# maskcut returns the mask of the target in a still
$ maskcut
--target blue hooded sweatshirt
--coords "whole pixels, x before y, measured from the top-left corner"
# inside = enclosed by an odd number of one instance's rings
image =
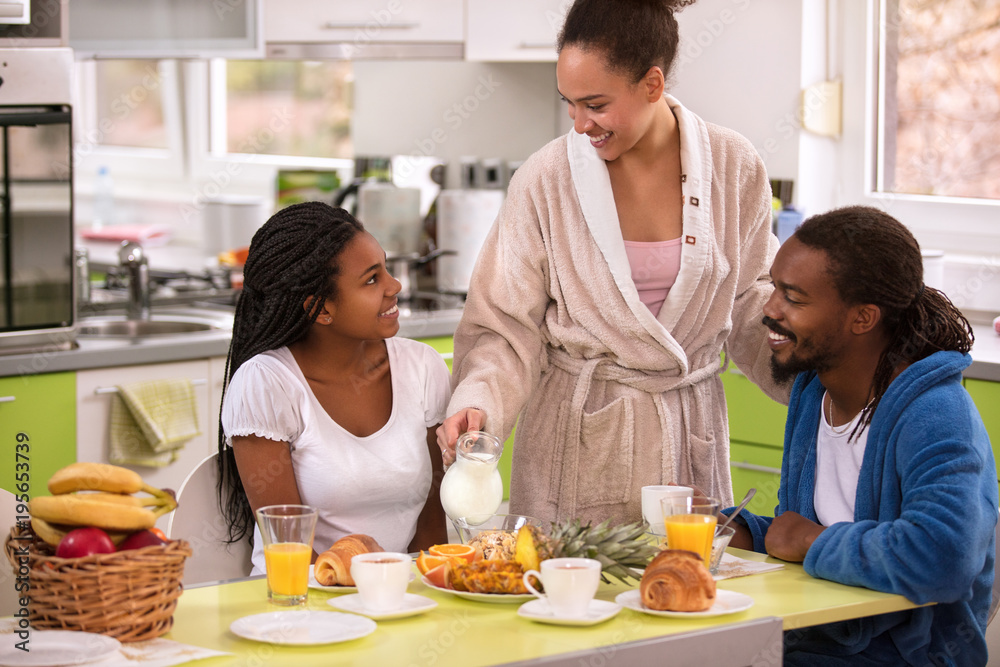
[[[835,664],[986,665],[988,655],[984,637],[993,584],[998,497],[997,474],[989,440],[977,409],[962,385],[962,372],[971,362],[969,355],[943,350],[911,365],[892,381],[872,418],[857,487],[853,522],[840,522],[826,528],[808,550],[803,566],[810,576],[901,595],[918,604],[937,603],[928,607],[790,631],[785,636],[786,664]],[[814,371],[798,375],[790,398],[776,516],[790,509],[818,523],[814,507],[817,433],[825,389]],[[772,519],[744,512],[736,520],[750,528],[756,552],[765,552],[765,536]]]

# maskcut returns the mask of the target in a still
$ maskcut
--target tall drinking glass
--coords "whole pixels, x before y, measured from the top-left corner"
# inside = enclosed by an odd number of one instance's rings
[[[691,551],[701,556],[706,568],[710,567],[713,541],[720,503],[718,499],[707,497],[666,497],[661,499],[668,548]]]
[[[257,509],[256,516],[263,541],[269,599],[272,603],[285,606],[304,605],[307,599],[309,571],[317,513],[314,508],[303,505],[273,505]]]

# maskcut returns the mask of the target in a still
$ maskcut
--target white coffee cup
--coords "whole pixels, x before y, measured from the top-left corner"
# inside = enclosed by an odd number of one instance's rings
[[[351,575],[355,581],[363,606],[369,611],[384,612],[397,610],[402,606],[412,567],[412,559],[408,554],[391,552],[376,552],[353,556],[351,560]]]
[[[554,616],[565,618],[579,618],[586,615],[591,601],[596,593],[599,584],[602,566],[599,560],[585,558],[558,558],[541,561],[540,570],[529,570],[524,574],[523,579],[526,588],[538,598],[547,600]],[[537,591],[529,580],[533,576],[541,580],[545,593]]]
[[[666,497],[693,497],[694,493],[692,487],[673,485],[652,485],[641,487],[641,507],[643,518],[649,525],[649,533],[660,536],[665,536],[664,518],[661,506],[661,500]]]

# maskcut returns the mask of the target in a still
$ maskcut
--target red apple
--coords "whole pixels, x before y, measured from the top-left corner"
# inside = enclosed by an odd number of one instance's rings
[[[166,544],[167,543],[151,530],[141,530],[135,532],[130,535],[119,545],[118,550],[120,551],[143,548],[149,546],[154,546]]]
[[[85,527],[72,530],[61,539],[56,550],[56,556],[62,558],[75,558],[98,554],[111,553],[115,552],[115,547],[111,539],[105,531],[95,527]]]

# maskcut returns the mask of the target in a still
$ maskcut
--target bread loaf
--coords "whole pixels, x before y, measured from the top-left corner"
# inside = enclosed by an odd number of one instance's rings
[[[664,550],[655,557],[647,567],[640,581],[640,589],[642,604],[652,610],[690,612],[707,610],[713,605],[716,595],[716,587],[715,582],[699,555],[689,551],[679,550]]]
[[[351,560],[353,556],[359,554],[384,551],[374,538],[361,534],[352,534],[344,537],[333,544],[330,548],[319,555],[315,563],[314,576],[319,584],[325,586],[339,585],[344,586],[354,586],[355,583],[351,575]]]

